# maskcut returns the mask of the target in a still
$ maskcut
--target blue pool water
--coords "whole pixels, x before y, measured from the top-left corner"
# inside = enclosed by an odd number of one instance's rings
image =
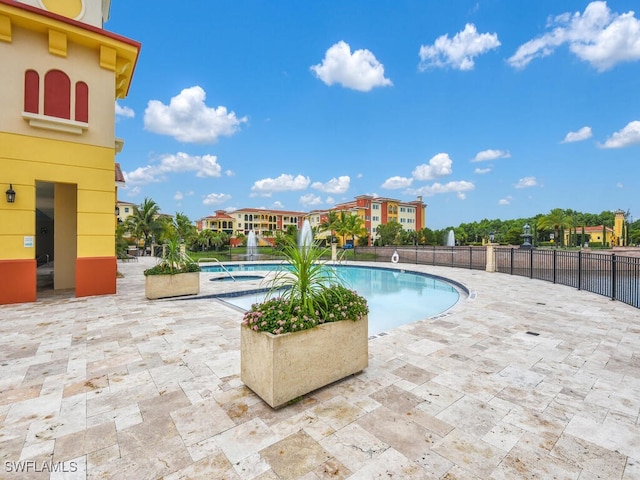
[[[328,268],[335,268],[344,285],[356,291],[367,299],[370,311],[369,316],[369,335],[378,334],[399,326],[437,315],[447,310],[458,302],[460,295],[458,289],[449,283],[425,274],[383,268],[337,265]],[[267,292],[259,292],[246,295],[223,298],[228,302],[246,310],[254,303],[262,302]],[[282,264],[237,264],[224,266],[231,272],[272,271],[282,269]],[[224,272],[220,266],[202,266],[204,272]]]

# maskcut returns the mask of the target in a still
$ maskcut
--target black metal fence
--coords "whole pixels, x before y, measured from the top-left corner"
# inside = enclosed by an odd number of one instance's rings
[[[623,256],[612,253],[598,253],[552,249],[524,249],[508,247],[495,247],[495,268],[497,272],[528,277],[568,286],[594,293],[640,308],[640,257]],[[485,270],[487,265],[487,254],[486,247],[400,246],[392,247],[357,247],[354,260],[368,260],[389,262],[396,259],[400,262]]]

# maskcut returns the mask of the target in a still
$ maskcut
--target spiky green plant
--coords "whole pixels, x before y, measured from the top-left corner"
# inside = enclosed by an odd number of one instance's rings
[[[288,238],[285,243],[282,253],[286,262],[285,268],[275,274],[271,290],[268,297],[278,296],[287,301],[291,312],[298,307],[303,314],[315,314],[326,310],[327,302],[327,291],[330,287],[340,283],[336,272],[320,260],[326,250],[321,248],[315,243],[308,246],[298,246],[294,239]]]

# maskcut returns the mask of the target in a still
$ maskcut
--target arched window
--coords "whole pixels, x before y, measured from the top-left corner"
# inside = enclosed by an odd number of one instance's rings
[[[88,123],[88,85],[84,82],[77,82],[75,86],[75,119],[76,121]]]
[[[33,70],[27,70],[25,73],[24,104],[24,112],[39,114],[39,76],[37,72]]]
[[[64,72],[57,70],[52,70],[46,73],[44,83],[44,114],[50,116],[67,119],[70,119],[70,92],[71,86],[69,77]]]

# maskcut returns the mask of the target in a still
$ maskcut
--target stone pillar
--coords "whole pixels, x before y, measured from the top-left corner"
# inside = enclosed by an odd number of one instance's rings
[[[331,258],[334,263],[337,261],[337,243],[332,243],[331,246]]]
[[[496,271],[496,267],[495,254],[494,244],[490,243],[487,243],[486,260],[486,271],[489,272],[494,272]]]

